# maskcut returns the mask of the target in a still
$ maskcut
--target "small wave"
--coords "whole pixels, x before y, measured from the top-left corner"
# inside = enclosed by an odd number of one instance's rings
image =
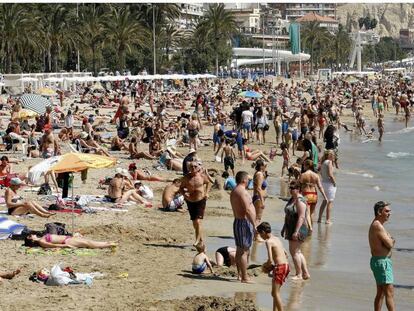
[[[378,186],[374,186],[373,189],[377,191],[380,191],[380,187]]]
[[[389,135],[404,134],[409,133],[413,131],[414,131],[414,127],[408,127],[397,131],[391,132],[387,132],[385,133]]]
[[[367,178],[373,178],[375,177],[371,174],[361,171],[354,172],[350,171],[345,171],[344,173],[349,175],[353,175],[360,176]]]
[[[386,156],[393,159],[402,158],[404,158],[412,156],[413,155],[407,152],[389,152]]]

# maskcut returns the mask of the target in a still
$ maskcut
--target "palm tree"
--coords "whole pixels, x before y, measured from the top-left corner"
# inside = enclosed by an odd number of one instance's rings
[[[340,63],[343,65],[347,58],[349,54],[351,46],[351,40],[346,30],[342,24],[339,24],[338,30],[336,34],[334,35],[333,42],[335,51],[336,65],[338,69]]]
[[[237,32],[237,25],[233,15],[230,11],[225,10],[224,4],[212,4],[207,11],[198,26],[198,30],[201,35],[208,41],[215,51],[215,61],[216,73],[218,76],[218,69],[219,65],[218,56],[218,47],[220,42],[226,42],[231,38],[233,34]]]
[[[55,72],[59,71],[59,60],[61,60],[61,51],[68,47],[74,46],[74,32],[76,20],[76,16],[75,7],[70,4],[48,4],[39,6],[40,11],[39,13],[41,17],[41,30],[44,36],[48,61],[48,71],[52,70],[52,65]]]
[[[36,22],[36,19],[33,20],[23,5],[14,3],[12,4],[4,4],[6,3],[0,5],[0,37],[2,42],[1,46],[4,56],[3,63],[7,73],[12,73],[12,67],[13,59],[16,59],[17,55],[16,51],[21,50],[23,41],[22,38],[29,38],[30,31]]]
[[[178,30],[173,27],[175,19],[180,16],[180,9],[178,4],[166,3],[154,3],[152,4],[144,4],[131,6],[132,11],[142,23],[145,28],[151,33],[152,45],[152,57],[155,58],[155,66],[158,62],[157,59],[160,54],[159,47],[168,48],[164,45],[172,43],[175,39],[174,36],[180,34]],[[170,43],[160,44],[160,42],[165,42],[166,39]],[[168,58],[169,49],[166,53]],[[155,47],[153,46],[155,42]]]
[[[102,45],[104,40],[104,32],[105,28],[104,23],[105,18],[104,11],[104,7],[99,4],[88,4],[82,6],[80,11],[79,20],[79,26],[76,32],[77,34],[77,43],[81,46],[87,49],[92,55],[92,70],[95,75],[97,71],[96,64],[97,56],[97,52]]]
[[[110,5],[110,12],[104,22],[105,28],[106,44],[111,44],[116,48],[118,55],[118,69],[125,69],[126,52],[131,53],[136,46],[144,46],[149,36],[148,32],[131,13],[131,12],[128,6],[120,6]]]
[[[311,55],[311,72],[313,72],[313,65],[316,59],[317,59],[316,54],[316,44],[322,46],[330,42],[331,35],[326,28],[320,27],[320,23],[317,21],[313,21],[309,22],[303,23],[303,27],[301,27],[301,42],[302,46],[308,50]]]

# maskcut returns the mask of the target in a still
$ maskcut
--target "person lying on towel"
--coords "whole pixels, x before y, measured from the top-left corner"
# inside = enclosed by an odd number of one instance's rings
[[[92,249],[101,248],[115,248],[118,244],[114,242],[103,242],[95,241],[78,236],[69,236],[63,235],[47,234],[42,237],[38,237],[36,234],[31,234],[26,237],[25,242],[25,246],[30,247],[55,248],[88,248]]]

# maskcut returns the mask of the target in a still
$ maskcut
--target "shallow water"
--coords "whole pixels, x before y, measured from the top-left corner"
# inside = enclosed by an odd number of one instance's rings
[[[288,282],[282,288],[282,299],[288,310],[371,310],[375,293],[375,283],[369,267],[370,253],[367,236],[368,229],[373,217],[373,207],[376,201],[383,200],[391,202],[392,214],[389,222],[386,227],[396,240],[396,249],[393,255],[396,288],[395,295],[398,310],[412,310],[414,302],[414,225],[413,185],[414,167],[414,128],[403,129],[404,123],[396,122],[390,116],[386,121],[386,133],[383,144],[375,140],[363,143],[360,137],[341,132],[340,168],[337,172],[338,191],[334,205],[332,226],[320,225],[315,224],[314,235],[304,243],[303,251],[307,259],[312,277],[310,281],[300,283]],[[245,294],[253,296],[259,306],[264,309],[271,309],[272,301],[270,294],[271,278],[262,280],[269,290]],[[264,243],[253,246],[251,259],[253,263],[262,263],[267,259]],[[232,245],[231,240],[214,237],[207,240],[210,250],[226,245]],[[272,195],[279,195],[279,182],[276,178],[270,182]],[[273,231],[277,236],[281,226],[281,222],[272,222]],[[281,216],[282,211],[268,210],[264,216],[271,218],[273,213]],[[240,297],[239,291],[235,296]]]

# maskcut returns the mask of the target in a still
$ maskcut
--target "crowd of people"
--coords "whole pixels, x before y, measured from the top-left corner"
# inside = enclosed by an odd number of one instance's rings
[[[11,150],[20,144],[24,151],[24,157],[45,159],[61,154],[66,147],[76,152],[113,156],[125,152],[132,161],[127,168],[117,168],[113,177],[102,182],[108,186],[106,199],[120,208],[127,202],[149,207],[154,196],[148,186],[150,182],[166,182],[160,199],[162,208],[167,211],[188,211],[195,233],[194,246],[197,250],[192,266],[193,274],[203,274],[209,269],[214,274],[214,265],[236,266],[239,280],[244,283],[254,282],[247,272],[250,248],[254,241],[265,242],[270,257],[262,269],[273,274],[274,310],[283,310],[279,291],[290,272],[287,254],[281,241],[271,233],[270,216],[266,211],[267,192],[270,186],[269,176],[277,173],[288,186],[290,193],[285,209],[285,220],[281,228],[281,236],[288,241],[288,247],[295,269],[292,281],[305,281],[311,277],[305,257],[301,251],[302,243],[312,236],[314,215],[319,206],[317,223],[333,224],[333,205],[337,189],[335,172],[340,166],[340,132],[343,130],[373,141],[376,128],[367,131],[368,119],[375,120],[380,143],[385,132],[384,117],[393,107],[397,116],[402,113],[407,128],[414,99],[414,93],[408,83],[399,77],[392,76],[377,80],[361,79],[355,83],[350,83],[343,77],[327,82],[293,81],[276,82],[264,80],[252,84],[245,80],[238,82],[237,89],[257,93],[251,98],[233,96],[232,80],[202,81],[195,83],[184,82],[178,86],[179,93],[161,92],[160,82],[142,82],[116,81],[97,95],[89,85],[79,91],[79,103],[86,104],[89,108],[82,110],[69,97],[67,103],[61,95],[59,106],[46,108],[45,114],[36,117],[34,122],[19,118],[22,107],[18,98],[10,97],[4,105],[11,107],[11,115],[3,137],[6,150]],[[236,247],[224,246],[215,252],[215,263],[206,256],[206,241],[203,223],[210,192],[214,188],[231,190],[230,201],[234,215],[233,232]],[[11,163],[19,163],[20,159],[9,159],[3,156],[0,166],[0,175],[6,188],[5,199],[9,215],[23,215],[29,213],[48,218],[55,214],[35,202],[23,199],[17,192],[25,181],[25,176],[12,175]],[[91,241],[84,238],[49,235],[41,237],[29,235],[30,244],[43,247],[83,247],[100,248],[113,247],[116,243]],[[153,173],[135,162],[141,159],[150,160],[159,171],[172,171],[181,177]],[[387,239],[375,223],[370,243],[378,246],[378,240]],[[391,305],[389,289],[380,289],[376,303],[381,304],[383,294]],[[281,157],[281,169],[270,173],[268,166]],[[209,161],[222,162],[222,170],[213,169]],[[371,103],[372,115],[364,109],[364,101]],[[52,173],[44,176],[55,184],[56,176]],[[383,207],[375,209],[376,217],[382,216]],[[113,124],[117,127],[114,135],[107,135]],[[382,250],[373,252],[373,256],[386,256]],[[200,150],[207,151],[209,159],[200,156]],[[380,265],[377,259],[374,274],[379,273]],[[386,249],[392,249],[391,242],[387,240]],[[344,117],[346,111],[350,111],[351,118]],[[246,169],[246,163],[251,164],[252,170]],[[383,280],[377,280],[379,286],[384,285]],[[82,179],[86,182],[87,171]]]

